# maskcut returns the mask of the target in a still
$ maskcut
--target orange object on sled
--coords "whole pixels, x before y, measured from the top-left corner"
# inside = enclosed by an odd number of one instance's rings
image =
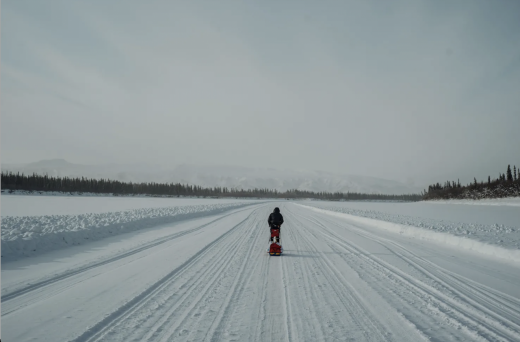
[[[274,237],[276,237],[278,241],[280,238],[280,229],[278,228],[271,228],[271,239],[272,241]]]

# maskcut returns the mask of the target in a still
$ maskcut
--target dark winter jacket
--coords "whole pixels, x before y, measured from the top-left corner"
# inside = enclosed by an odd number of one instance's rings
[[[271,213],[268,219],[268,223],[270,227],[273,223],[275,225],[279,225],[283,224],[284,220],[282,215],[278,212],[275,212]]]

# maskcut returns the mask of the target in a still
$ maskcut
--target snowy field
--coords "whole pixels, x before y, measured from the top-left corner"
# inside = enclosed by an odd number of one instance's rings
[[[251,205],[251,201],[196,199],[190,199],[110,197],[38,196],[24,196],[8,195],[2,197],[2,261],[10,261],[21,257],[41,255],[50,251],[77,245],[82,245],[112,236],[153,227],[187,219],[211,215],[246,206]]]
[[[488,205],[499,206],[515,206],[520,207],[520,197],[514,197],[512,198],[495,198],[491,199],[469,200],[437,200],[431,201],[428,203],[449,204],[454,204],[475,205],[485,205],[490,206]]]
[[[520,198],[515,198],[504,201],[500,201],[506,199],[496,199],[484,201],[469,200],[437,201],[403,202],[360,201],[346,201],[342,202],[330,201],[300,201],[299,203],[306,205],[333,208],[347,208],[359,211],[360,216],[362,211],[369,212],[393,215],[407,216],[441,221],[446,221],[492,225],[496,224],[508,226],[512,226],[520,228],[520,208],[514,204],[520,202]]]
[[[520,262],[520,207],[509,204],[513,202],[510,198],[507,205],[497,206],[498,201],[488,201],[489,205],[473,205],[474,201],[468,201],[471,205],[462,205],[462,201],[440,203],[435,201],[402,203],[396,202],[338,202],[316,201],[300,201],[301,204],[340,213],[340,215],[361,224],[366,224],[416,238],[437,241],[457,247],[476,251]]]
[[[215,199],[182,198],[140,197],[133,197],[91,196],[66,196],[61,193],[56,193],[53,195],[11,195],[3,193],[1,197],[1,216],[33,216],[56,215],[72,215],[115,212],[137,209],[175,207],[197,205],[215,204]],[[247,199],[236,200],[234,199],[219,199],[218,203],[225,204],[242,203],[252,201]]]
[[[518,251],[509,241],[519,229],[518,206],[465,206],[458,204],[350,202],[289,201],[279,202],[141,198],[72,198],[19,196],[17,205],[3,205],[15,196],[2,196],[2,254],[4,250],[4,229],[10,230],[10,240],[30,242],[35,236],[59,234],[66,239],[79,230],[99,232],[100,238],[46,250],[39,254],[2,260],[2,339],[10,341],[356,341],[520,341],[520,263],[513,255],[491,255],[488,250],[454,246],[449,239],[462,238],[504,251]],[[265,220],[275,206],[279,206],[285,219],[281,234],[285,253],[282,257],[269,257],[266,252],[268,233]],[[459,227],[476,227],[475,232],[494,227],[493,234],[504,242],[483,240],[482,234],[462,234]],[[96,222],[108,222],[108,227],[115,227],[125,220],[124,225],[139,227],[121,234],[106,234]],[[31,228],[38,234],[27,235]]]

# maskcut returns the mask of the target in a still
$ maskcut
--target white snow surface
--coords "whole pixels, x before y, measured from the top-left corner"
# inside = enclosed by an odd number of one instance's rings
[[[17,260],[2,260],[2,339],[8,341],[187,341],[520,341],[520,262],[497,258],[477,250],[468,250],[421,236],[399,233],[385,227],[390,221],[339,212],[347,205],[359,207],[349,210],[371,210],[388,215],[413,210],[412,203],[334,203],[307,201],[301,203],[249,201],[246,206],[232,209],[232,204],[214,200],[215,205],[221,204],[229,206],[209,215],[187,217],[167,223],[160,222],[147,228]],[[266,252],[268,233],[265,220],[275,205],[280,207],[285,220],[280,233],[285,255],[271,258]],[[422,214],[447,211],[440,204],[425,207],[417,206],[415,220]],[[212,205],[191,203],[184,208]],[[458,216],[452,212],[439,217]]]
[[[384,220],[383,215],[415,217],[415,221],[429,221],[427,220],[458,222],[462,223],[488,225],[502,225],[520,228],[520,210],[511,205],[462,205],[450,202],[442,203],[434,201],[404,202],[364,201],[322,201],[309,200],[305,201],[300,201],[301,204],[325,208],[345,208],[356,211],[356,215],[370,217],[377,215],[380,219]]]
[[[238,204],[253,201],[248,199],[218,199],[218,202],[213,198],[167,197],[133,196],[117,196],[87,193],[77,194],[70,195],[58,192],[27,193],[22,191],[18,191],[14,194],[2,193],[1,198],[1,216],[33,216],[56,215],[72,215],[96,213],[104,213],[137,209],[175,207],[194,205],[221,204]]]
[[[436,200],[428,201],[429,203],[448,204],[453,204],[476,205],[483,205],[506,206],[520,206],[520,197],[508,197],[506,198],[493,198],[474,200],[470,199],[458,200],[454,199],[448,200]]]
[[[49,197],[44,199],[40,197],[9,196],[2,198],[2,217],[1,244],[2,260],[9,260],[30,255],[34,256],[54,250],[87,243],[115,235],[191,218],[210,215],[250,205],[251,201],[247,202],[231,203],[211,202],[202,200],[197,202],[208,204],[187,205],[194,200],[149,201],[148,205],[183,204],[178,206],[135,209],[112,212],[105,212],[110,209],[143,205],[145,201],[127,201],[134,198],[106,198],[98,199],[89,197],[79,198],[62,197],[58,198]],[[100,202],[92,210],[98,212],[69,215],[51,214],[50,212],[68,210],[72,212],[85,211],[95,202]],[[47,215],[37,216],[33,215],[23,216],[18,215],[24,211],[23,207],[31,213],[38,212],[49,212]],[[14,212],[19,216],[8,216],[8,212]],[[24,204],[32,206],[28,209]],[[4,206],[6,212],[4,216]]]
[[[514,206],[468,207],[462,207],[448,203],[442,205],[429,202],[399,203],[369,202],[336,202],[306,201],[301,203],[314,207],[338,213],[342,216],[361,224],[367,224],[419,239],[428,239],[498,257],[512,260],[520,263],[520,210]]]

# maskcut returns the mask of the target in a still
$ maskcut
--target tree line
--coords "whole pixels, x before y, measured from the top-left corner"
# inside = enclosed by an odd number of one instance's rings
[[[1,188],[5,190],[20,190],[42,192],[52,191],[69,193],[94,193],[120,195],[142,195],[179,197],[184,196],[209,197],[258,198],[299,199],[344,200],[384,200],[417,201],[421,199],[421,194],[390,195],[382,194],[371,194],[352,192],[317,192],[298,190],[294,189],[281,192],[274,189],[241,189],[222,187],[203,187],[194,185],[175,183],[160,183],[152,182],[144,183],[122,182],[117,180],[70,177],[57,177],[36,174],[26,175],[22,173],[1,172]]]
[[[437,183],[429,186],[427,191],[423,192],[423,199],[427,200],[432,199],[459,199],[470,198],[474,199],[483,198],[495,198],[520,196],[520,170],[515,165],[512,170],[509,164],[505,173],[499,173],[498,177],[493,179],[489,175],[486,181],[480,181],[479,183],[475,177],[474,181],[464,186],[462,186],[459,180],[455,181],[447,181],[443,184]]]

